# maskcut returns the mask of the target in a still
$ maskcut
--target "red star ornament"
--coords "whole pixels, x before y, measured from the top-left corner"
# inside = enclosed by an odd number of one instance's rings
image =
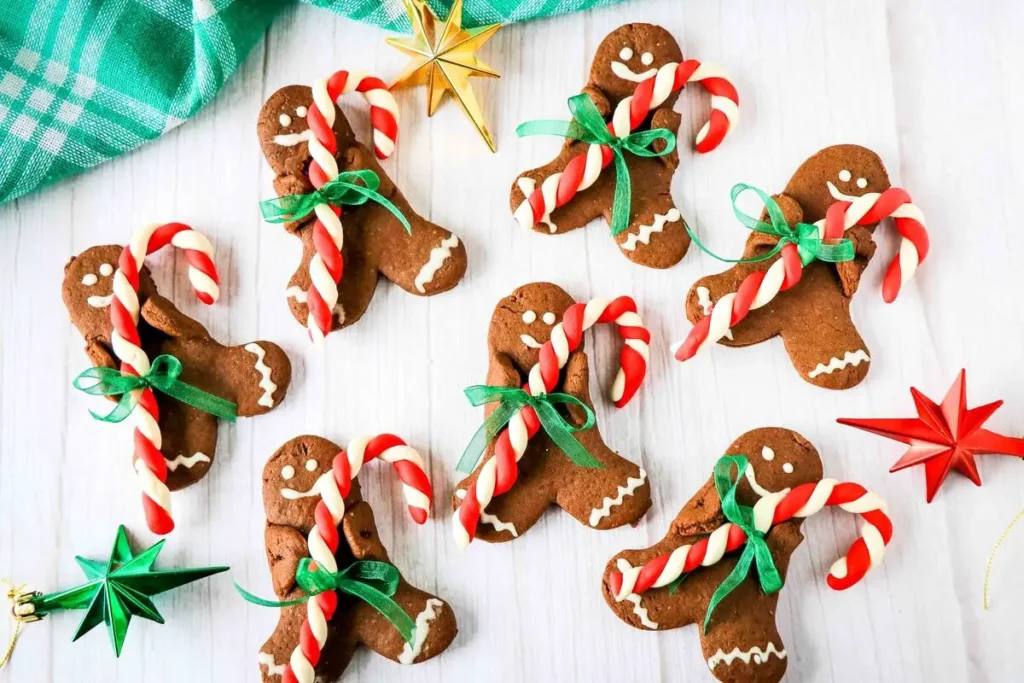
[[[926,483],[926,500],[930,503],[952,469],[967,477],[978,486],[982,484],[974,456],[990,454],[1009,455],[1024,458],[1024,439],[1008,437],[986,430],[982,426],[1002,404],[1001,400],[968,410],[966,404],[966,373],[963,369],[939,406],[915,388],[910,388],[918,414],[918,418],[872,419],[837,419],[839,423],[874,433],[907,444],[910,448],[889,470],[893,472],[924,463]]]

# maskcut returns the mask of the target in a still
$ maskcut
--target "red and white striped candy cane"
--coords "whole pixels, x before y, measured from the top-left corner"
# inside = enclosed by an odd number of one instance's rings
[[[645,376],[649,354],[650,332],[644,328],[633,298],[622,296],[612,300],[596,298],[585,304],[574,304],[567,309],[561,322],[552,328],[549,340],[541,346],[539,362],[531,369],[525,390],[535,396],[554,391],[559,382],[562,369],[568,361],[569,355],[581,345],[584,331],[596,324],[614,322],[625,341],[620,357],[621,367],[611,390],[611,397],[617,407],[622,407],[634,396]],[[518,474],[518,462],[524,454],[529,440],[540,428],[539,418],[532,407],[526,406],[514,414],[495,442],[494,455],[484,463],[475,482],[471,484],[455,516],[454,535],[459,549],[465,549],[474,538],[480,517],[493,497],[507,492],[515,482]]]
[[[862,526],[861,535],[853,544],[847,554],[832,565],[826,582],[834,590],[843,590],[855,584],[871,569],[881,563],[886,545],[890,542],[893,530],[885,502],[876,494],[855,483],[841,483],[833,479],[824,479],[762,497],[754,506],[754,527],[765,534],[772,527],[788,520],[808,517],[828,506],[837,506],[846,511],[861,515],[865,522]],[[659,556],[638,567],[633,567],[621,557],[618,563],[619,571],[610,574],[609,585],[618,602],[653,588],[660,588],[670,584],[681,576],[698,568],[714,565],[727,553],[740,548],[747,540],[745,532],[731,522],[719,527],[708,537]]]
[[[396,102],[384,82],[377,78],[363,74],[338,71],[329,78],[317,81],[312,87],[313,102],[307,112],[307,122],[309,127],[308,146],[312,159],[309,169],[310,182],[318,189],[338,176],[339,170],[336,157],[338,150],[333,128],[337,113],[335,103],[342,96],[353,91],[361,93],[370,105],[375,152],[380,159],[389,158],[394,151],[397,138],[398,112]],[[307,294],[308,314],[307,325],[311,339],[319,344],[333,328],[334,311],[338,300],[338,286],[343,274],[342,250],[344,237],[341,220],[341,207],[327,204],[318,204],[315,208],[316,219],[313,229],[314,254],[309,266],[311,286]]]
[[[432,492],[422,459],[416,451],[395,435],[383,434],[376,437],[359,437],[349,442],[348,449],[335,456],[331,471],[321,476],[316,485],[321,498],[314,511],[315,524],[308,534],[307,540],[310,556],[318,565],[333,573],[339,571],[335,556],[340,544],[339,528],[345,513],[345,500],[363,464],[376,458],[392,463],[403,485],[403,491],[413,519],[420,524],[425,522],[429,514]],[[307,600],[307,616],[301,627],[299,644],[293,651],[282,675],[282,683],[314,683],[316,676],[315,669],[328,636],[327,624],[333,616],[338,604],[338,594],[334,591],[326,591]]]
[[[888,304],[893,301],[927,255],[929,248],[929,239],[923,213],[912,201],[908,193],[901,188],[891,188],[882,193],[870,193],[857,197],[849,196],[850,201],[837,201],[829,207],[825,219],[816,223],[825,240],[841,239],[846,230],[856,225],[872,225],[892,216],[902,239],[899,256],[890,264],[883,281],[883,298]],[[795,244],[787,243],[781,250],[780,257],[765,271],[755,271],[744,279],[736,292],[724,295],[714,306],[711,311],[692,328],[686,339],[674,347],[674,357],[680,361],[689,360],[703,347],[716,343],[753,310],[768,304],[781,292],[790,289],[800,281],[804,269]]]
[[[652,110],[660,106],[673,94],[691,82],[699,82],[712,94],[710,119],[696,135],[696,150],[701,153],[709,152],[716,148],[735,125],[739,115],[739,100],[737,91],[720,67],[691,59],[680,63],[669,63],[660,68],[657,74],[640,83],[632,95],[619,102],[608,125],[609,133],[623,139],[642,124]],[[553,233],[556,228],[549,221],[552,212],[567,203],[579,192],[591,187],[613,159],[611,148],[591,143],[586,151],[571,159],[563,172],[553,174],[542,181],[540,188],[535,188],[532,180],[523,178],[520,186],[526,197],[514,214],[518,223],[523,227],[529,229],[542,222],[547,222]]]
[[[110,316],[112,324],[111,345],[114,353],[121,362],[121,372],[144,376],[150,369],[150,359],[142,348],[138,328],[140,305],[138,297],[139,277],[146,256],[170,244],[183,250],[189,265],[188,276],[197,297],[206,304],[212,304],[219,296],[219,278],[212,257],[212,246],[204,236],[183,223],[151,224],[136,232],[119,257],[118,268],[114,274]],[[162,443],[158,404],[151,388],[135,391],[136,407],[133,411],[135,466],[143,492],[142,500],[148,526],[155,534],[166,534],[173,530],[174,523],[170,513],[170,493],[166,483],[168,468],[160,450]]]

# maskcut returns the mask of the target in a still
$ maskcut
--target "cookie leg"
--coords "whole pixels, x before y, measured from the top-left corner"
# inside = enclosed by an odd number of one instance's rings
[[[787,655],[784,644],[775,624],[777,594],[769,596],[762,594],[754,581],[748,579],[739,585],[717,608],[706,630],[700,629],[701,648],[710,671],[717,679],[726,683],[738,683],[754,681],[761,683],[776,683],[783,678],[787,667]]]
[[[261,648],[256,657],[263,683],[276,683],[280,681],[292,653],[299,641],[299,636],[306,613],[304,604],[282,608],[280,619],[274,632]]]
[[[691,240],[680,212],[675,206],[671,196],[668,182],[657,181],[657,176],[653,176],[655,186],[649,189],[642,186],[644,169],[650,168],[655,173],[666,173],[664,166],[659,160],[643,160],[649,162],[644,164],[634,163],[638,168],[636,175],[638,187],[634,186],[631,223],[627,229],[614,237],[623,254],[632,261],[647,267],[663,269],[677,264],[685,255],[690,245]],[[610,224],[612,213],[609,208],[605,213]]]
[[[647,549],[625,551],[615,556],[606,566],[602,582],[602,592],[608,605],[620,619],[635,628],[649,630],[668,630],[692,624],[701,617],[700,606],[688,593],[678,592],[671,594],[666,588],[650,590],[641,595],[630,592],[618,596],[610,578],[615,573],[625,573],[664,553],[670,552],[685,543],[685,539],[671,537]]]
[[[701,278],[691,287],[686,299],[686,314],[689,321],[694,324],[710,314],[715,304],[725,295],[736,292],[744,278],[756,269],[767,269],[768,264],[739,264],[721,273]],[[774,312],[778,304],[773,302],[766,306],[749,312],[746,318],[725,334],[719,341],[722,345],[739,347],[752,345],[763,342],[781,333],[782,321]],[[784,298],[784,293],[776,300]]]
[[[392,232],[393,238],[383,243],[380,250],[380,270],[385,277],[409,293],[420,296],[429,296],[450,290],[460,282],[467,269],[467,255],[464,243],[453,233],[410,212],[406,214],[412,226],[412,234]],[[385,211],[374,209],[375,213],[383,220]]]
[[[577,156],[582,159],[573,163],[580,165],[586,158],[588,146],[581,143],[564,146],[558,157],[548,164],[523,173],[515,181],[510,192],[510,205],[517,222],[521,227],[545,234],[562,234],[585,226],[610,209],[613,186],[609,179],[613,176],[612,169],[605,169],[588,189],[582,190],[560,208],[550,211],[555,206],[558,183],[568,164]]]
[[[352,617],[355,628],[354,633],[357,640],[384,657],[403,664],[413,664],[433,658],[445,650],[452,642],[457,632],[455,616],[450,606],[442,600],[410,585],[403,580],[393,598],[416,623],[416,631],[412,643],[407,642],[386,618],[369,605],[361,602],[354,610]]]
[[[198,482],[208,472],[215,454],[217,439],[217,420],[214,416],[158,393],[157,398],[160,414],[160,422],[162,437],[161,451],[168,467],[167,485],[171,491],[177,491]]]

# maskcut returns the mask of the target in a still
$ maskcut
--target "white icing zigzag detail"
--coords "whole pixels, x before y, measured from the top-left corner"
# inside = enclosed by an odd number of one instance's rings
[[[489,524],[497,531],[507,531],[514,537],[518,538],[518,533],[516,528],[513,523],[504,522],[494,515],[492,515],[482,510],[480,520]],[[457,490],[456,495],[461,501],[466,497],[466,490]]]
[[[620,248],[627,251],[636,251],[638,243],[648,245],[653,234],[663,231],[665,224],[671,222],[676,222],[681,219],[681,215],[677,209],[673,208],[665,215],[656,214],[651,225],[641,225],[636,234],[630,233],[627,237],[626,241],[620,245]]]
[[[173,472],[180,466],[184,465],[187,469],[191,469],[197,462],[211,463],[210,457],[200,452],[198,452],[190,456],[185,456],[180,454],[172,460],[164,459],[169,470]]]
[[[703,315],[706,316],[712,311],[713,303],[710,298],[710,290],[706,287],[698,286],[696,290],[698,297],[698,304],[701,306]],[[731,328],[725,332],[725,337],[731,340],[733,339],[733,334]]]
[[[437,271],[442,267],[444,263],[451,255],[451,250],[459,246],[459,240],[457,236],[452,235],[441,241],[439,246],[432,249],[429,255],[427,263],[421,268],[414,281],[414,285],[421,294],[425,294],[425,285],[432,281]]]
[[[443,606],[442,600],[431,598],[427,600],[425,608],[416,618],[415,625],[416,629],[414,643],[411,647],[408,641],[404,643],[403,650],[398,659],[401,664],[413,664],[415,659],[420,654],[424,643],[429,634],[429,624],[436,616],[436,609]]]
[[[243,348],[247,351],[256,355],[257,359],[254,367],[260,373],[261,379],[258,385],[265,391],[258,401],[258,405],[264,406],[270,408],[274,406],[273,394],[278,387],[272,380],[272,369],[265,362],[265,350],[259,345],[255,343],[249,343]]]
[[[865,350],[861,349],[853,352],[847,351],[842,359],[832,357],[827,365],[819,363],[807,376],[812,379],[822,374],[832,374],[834,371],[843,369],[850,365],[857,366],[862,362],[870,362],[870,359]]]
[[[762,650],[756,646],[746,651],[742,651],[737,647],[728,653],[718,650],[713,656],[708,659],[708,663],[709,669],[713,670],[719,664],[724,662],[727,666],[732,664],[736,660],[741,660],[746,664],[750,664],[752,659],[754,664],[762,664],[767,662],[772,654],[776,655],[780,660],[786,658],[787,654],[785,649],[777,650],[774,644],[769,642],[765,650]]]
[[[607,497],[604,498],[602,506],[591,511],[589,522],[592,527],[596,527],[602,519],[609,516],[612,508],[620,505],[624,502],[624,498],[633,494],[637,488],[641,486],[646,480],[646,471],[640,467],[640,478],[628,478],[625,486],[619,486],[617,489],[617,494],[614,499]]]
[[[633,613],[640,618],[642,625],[647,628],[654,630],[658,629],[658,624],[649,618],[647,609],[642,607],[641,602],[641,596],[632,592],[624,598],[634,605]]]
[[[264,652],[260,652],[257,657],[258,664],[267,666],[267,676],[282,676],[286,668],[286,664],[277,664],[272,654]]]

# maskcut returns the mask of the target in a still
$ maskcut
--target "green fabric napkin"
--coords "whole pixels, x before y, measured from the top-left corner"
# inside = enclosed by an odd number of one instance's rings
[[[262,35],[272,18],[293,0],[0,0],[0,204],[119,156],[181,124],[211,100]],[[520,21],[610,4],[621,0],[464,0],[465,26]],[[308,4],[391,30],[408,31],[409,24],[400,0],[302,0]],[[447,0],[429,0],[442,17],[451,3]],[[341,66],[360,68],[356,63]]]

